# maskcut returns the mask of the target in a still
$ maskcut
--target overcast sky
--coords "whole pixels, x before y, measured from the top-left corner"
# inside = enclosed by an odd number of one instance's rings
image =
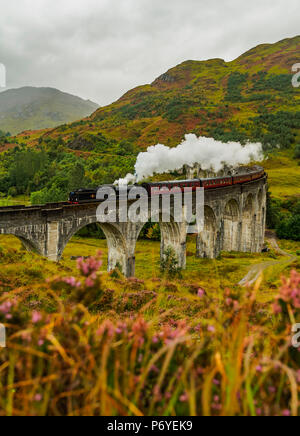
[[[34,86],[50,86],[93,100],[102,105],[110,103],[135,86],[151,82],[171,67],[189,59],[200,60],[216,57],[231,60],[260,43],[273,42],[299,34],[300,0],[79,0],[0,0],[0,62],[7,66],[7,87]]]

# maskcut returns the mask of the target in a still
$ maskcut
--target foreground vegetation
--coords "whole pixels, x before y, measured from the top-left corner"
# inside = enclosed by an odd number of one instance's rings
[[[281,270],[266,272],[266,278],[252,289],[226,285],[236,283],[251,264],[279,258],[273,251],[264,255],[242,255],[228,254],[213,262],[197,259],[191,253],[195,241],[189,241],[188,269],[181,278],[171,279],[167,273],[161,275],[158,268],[146,267],[153,256],[154,265],[158,263],[159,243],[140,241],[137,249],[138,267],[144,278],[125,280],[117,270],[110,274],[103,272],[105,256],[99,254],[87,259],[71,260],[71,256],[89,255],[102,245],[102,241],[75,239],[68,245],[62,263],[54,264],[20,249],[19,242],[11,237],[2,237],[1,241],[0,304],[0,321],[6,325],[8,333],[8,348],[0,350],[0,415],[243,415],[298,415],[299,409],[298,387],[300,383],[299,364],[300,353],[291,346],[291,323],[299,317],[300,276],[293,269],[300,269],[300,257],[283,272],[292,277],[281,286],[279,276]],[[292,253],[296,253],[297,245],[290,242],[282,247]]]

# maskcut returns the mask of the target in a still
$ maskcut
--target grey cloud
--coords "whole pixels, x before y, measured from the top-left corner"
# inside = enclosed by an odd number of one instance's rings
[[[286,37],[295,36],[298,32],[299,0],[290,0],[288,4],[283,0],[255,0],[251,2],[243,0],[135,0],[62,0],[55,2],[48,0],[11,0],[7,2],[2,1],[0,19],[0,61],[6,65],[8,87],[15,87],[27,85],[40,86],[52,86],[104,104],[110,103],[132,87],[153,81],[156,77],[168,69],[187,59],[194,59],[198,60],[219,57],[230,60],[256,45],[265,42],[275,42]]]

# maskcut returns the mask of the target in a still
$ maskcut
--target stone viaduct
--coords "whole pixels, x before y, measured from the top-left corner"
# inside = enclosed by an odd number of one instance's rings
[[[204,230],[197,237],[196,255],[201,258],[217,258],[221,251],[260,252],[264,244],[266,212],[266,187],[267,181],[266,177],[246,184],[219,188],[205,191]],[[18,206],[0,208],[0,234],[6,235],[11,234],[19,238],[27,249],[36,252],[52,261],[59,261],[68,242],[79,230],[88,225],[97,222],[97,208],[100,203],[93,203],[73,205],[66,203],[56,203],[43,206],[30,207]],[[108,249],[108,270],[113,270],[118,263],[127,277],[134,276],[135,270],[135,251],[138,238],[144,223],[99,223],[107,239]],[[167,247],[172,247],[177,255],[179,267],[186,268],[186,250],[187,228],[185,223],[178,223],[174,222],[166,223],[161,222],[161,257]]]

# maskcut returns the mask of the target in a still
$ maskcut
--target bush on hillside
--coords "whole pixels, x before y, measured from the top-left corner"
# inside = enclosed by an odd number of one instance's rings
[[[277,227],[277,236],[281,239],[288,239],[296,241],[300,241],[300,214],[299,214],[282,221]]]
[[[300,159],[300,144],[297,144],[295,147],[294,156],[296,159]]]

